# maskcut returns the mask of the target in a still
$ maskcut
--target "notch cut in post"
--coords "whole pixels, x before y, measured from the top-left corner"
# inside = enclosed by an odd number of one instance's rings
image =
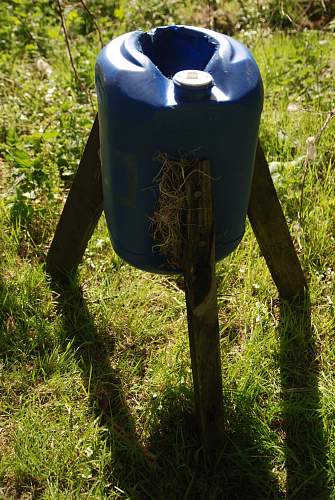
[[[209,160],[195,162],[191,170],[186,172],[187,182],[185,182],[185,197],[183,270],[184,274],[189,337],[196,411],[199,422],[203,444],[205,451],[219,451],[223,444],[223,431],[224,419],[219,331],[215,265],[215,240],[212,189]]]

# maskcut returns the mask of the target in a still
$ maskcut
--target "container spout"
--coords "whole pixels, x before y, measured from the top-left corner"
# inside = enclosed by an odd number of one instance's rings
[[[211,74],[205,71],[190,69],[177,72],[173,77],[174,89],[175,98],[177,102],[186,101],[199,101],[209,99],[211,94],[211,90],[214,84],[214,82]]]

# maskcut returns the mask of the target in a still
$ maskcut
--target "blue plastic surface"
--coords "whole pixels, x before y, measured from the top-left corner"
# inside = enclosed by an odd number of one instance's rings
[[[155,244],[150,234],[150,219],[156,207],[158,191],[153,182],[162,167],[156,156],[160,153],[175,155],[192,153],[193,157],[207,158],[211,161],[216,231],[216,259],[219,260],[234,250],[242,238],[245,228],[245,221],[250,192],[259,124],[263,101],[263,86],[258,68],[250,52],[240,43],[229,37],[206,29],[184,26],[159,27],[146,33],[137,31],[123,35],[110,42],[99,54],[96,65],[96,84],[98,100],[104,204],[104,209],[113,247],[122,258],[138,268],[159,273],[174,273],[179,271],[170,267],[163,256],[153,249]],[[207,71],[213,77],[214,85],[205,98],[178,99],[172,78],[176,72],[187,69]]]

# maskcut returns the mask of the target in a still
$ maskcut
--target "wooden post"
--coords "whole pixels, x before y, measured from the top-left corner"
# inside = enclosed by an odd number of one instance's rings
[[[249,219],[254,232],[265,260],[282,299],[292,299],[298,296],[303,296],[307,287],[307,283],[294,247],[294,245],[283,212],[276,193],[266,159],[260,143],[258,143],[255,162],[255,168],[248,212]]]
[[[219,329],[218,318],[215,267],[215,241],[211,178],[209,161],[203,161],[193,164],[191,172],[186,173],[188,179],[185,185],[186,194],[183,267],[187,310],[188,328],[196,409],[201,432],[203,446],[206,451],[220,450],[223,442],[223,403]]]
[[[81,160],[54,235],[46,260],[46,272],[54,277],[58,276],[67,277],[74,273],[81,261],[89,240],[97,224],[102,212],[103,204],[100,161],[99,156],[99,130],[98,117],[96,117]]]

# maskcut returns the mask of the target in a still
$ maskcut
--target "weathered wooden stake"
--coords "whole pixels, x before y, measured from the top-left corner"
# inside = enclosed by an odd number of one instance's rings
[[[223,443],[223,428],[224,422],[219,329],[215,267],[215,241],[211,178],[209,161],[202,161],[194,164],[192,172],[187,172],[185,214],[184,223],[184,246],[183,265],[187,311],[189,338],[196,410],[202,437],[202,442],[206,451],[219,450]]]
[[[278,290],[281,298],[286,299],[291,299],[298,296],[303,296],[307,286],[306,280],[298,259],[290,233],[274,186],[266,159],[260,143],[258,143],[255,162],[255,168],[248,212],[249,219],[262,253]]]
[[[99,130],[98,117],[96,117],[81,160],[59,221],[46,260],[46,270],[49,275],[67,277],[74,273],[82,259],[84,252],[101,215],[103,207],[101,176],[101,169],[99,155]]]

